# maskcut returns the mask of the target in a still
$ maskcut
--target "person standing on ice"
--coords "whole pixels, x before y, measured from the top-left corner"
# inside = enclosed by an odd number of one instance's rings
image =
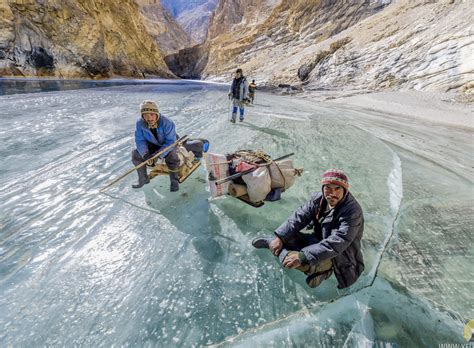
[[[251,80],[253,81],[249,84],[249,94],[248,92],[249,99],[252,105],[254,103],[255,93],[257,89],[257,84],[256,86],[255,80]]]
[[[172,144],[178,139],[175,130],[175,125],[173,121],[159,113],[157,104],[152,101],[146,100],[141,103],[140,108],[141,117],[136,122],[135,139],[136,149],[132,151],[132,163],[136,166],[152,157],[162,149],[167,147]],[[170,170],[170,191],[174,192],[179,190],[178,174],[179,162],[176,147],[173,147],[162,154],[157,158],[164,158],[167,166]],[[138,183],[131,186],[137,189],[150,182],[145,165],[137,169],[138,177]],[[149,160],[148,166],[154,166],[154,160]]]
[[[334,272],[340,289],[348,287],[357,281],[364,269],[363,257],[361,251],[361,242],[364,226],[364,219],[362,210],[359,204],[349,191],[348,177],[342,170],[334,169],[329,169],[321,176],[322,191],[313,194],[309,201],[297,209],[288,220],[275,230],[275,236],[254,238],[252,245],[256,248],[268,248],[279,260],[284,267],[298,270],[307,274],[306,283],[313,288],[318,286]],[[309,225],[313,228],[313,233],[304,233],[300,231]]]
[[[231,122],[236,123],[237,112],[238,108],[240,112],[240,116],[239,119],[241,123],[244,119],[244,113],[245,111],[244,106],[244,102],[247,101],[248,89],[248,83],[246,79],[243,75],[242,69],[238,68],[236,71],[235,76],[232,82],[231,87],[228,94],[232,101],[232,115]]]

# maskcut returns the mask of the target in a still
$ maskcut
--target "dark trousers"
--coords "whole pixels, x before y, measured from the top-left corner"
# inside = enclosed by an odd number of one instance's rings
[[[174,174],[172,179],[177,177],[176,173],[179,167],[179,158],[177,153],[177,149],[175,146],[165,157],[165,162],[168,167],[171,171],[176,171]],[[138,177],[140,183],[145,182],[148,178],[147,170],[145,165],[138,169],[137,170]],[[136,166],[143,162],[145,160],[136,149],[132,151],[132,163]],[[149,154],[152,154],[160,150],[160,147],[152,143],[148,143]]]
[[[299,251],[305,247],[309,245],[318,243],[317,239],[313,233],[309,234],[303,233],[298,232],[291,240],[284,242],[283,247],[279,255],[280,262],[282,262],[290,251]]]
[[[283,244],[283,247],[278,257],[280,263],[283,264],[284,259],[290,254],[297,253],[305,247],[309,245],[318,243],[318,241],[314,234],[306,234],[298,232],[294,238],[290,240]],[[313,266],[307,265],[303,265],[296,268],[296,269],[301,271],[308,275],[316,273],[322,273],[329,272],[332,268],[332,260],[325,260]]]

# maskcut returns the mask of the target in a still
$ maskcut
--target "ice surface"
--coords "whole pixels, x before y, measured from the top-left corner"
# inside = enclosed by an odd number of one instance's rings
[[[232,125],[229,121],[229,103],[224,86],[183,82],[0,96],[0,155],[2,159],[0,177],[0,345],[125,345],[142,346],[263,345],[286,346],[300,345],[343,346],[432,346],[438,343],[462,343],[462,325],[473,316],[471,267],[473,259],[472,210],[472,133],[465,130],[395,119],[301,99],[257,93],[256,105],[247,109],[246,123]],[[305,168],[305,173],[279,202],[267,203],[258,210],[229,197],[210,201],[202,167],[183,184],[178,194],[168,192],[169,180],[163,176],[136,192],[129,187],[137,179],[132,174],[101,195],[97,190],[130,167],[130,153],[133,148],[133,131],[139,103],[146,98],[158,101],[161,112],[175,120],[179,134],[209,138],[213,152],[223,153],[245,148],[262,148],[275,157],[295,151],[294,164]],[[350,174],[351,189],[365,211],[366,227],[363,245],[367,271],[353,287],[339,292],[333,277],[316,289],[308,288],[300,272],[281,269],[269,253],[251,248],[250,240],[260,233],[270,233],[319,187],[318,178],[325,169],[336,166]],[[430,148],[447,150],[447,154],[430,152]]]

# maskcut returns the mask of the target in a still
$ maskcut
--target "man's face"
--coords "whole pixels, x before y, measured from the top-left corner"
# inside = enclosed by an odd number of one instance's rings
[[[343,187],[338,185],[332,184],[328,184],[323,186],[323,194],[328,203],[330,207],[334,207],[341,201],[344,196],[344,191]]]
[[[144,113],[142,116],[145,121],[146,121],[149,126],[153,126],[156,125],[158,119],[158,115],[157,115],[154,113]]]
[[[236,72],[235,74],[235,78],[238,79],[243,75],[239,72]]]

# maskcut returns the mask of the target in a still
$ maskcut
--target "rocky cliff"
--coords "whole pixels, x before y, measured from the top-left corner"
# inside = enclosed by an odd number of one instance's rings
[[[257,0],[246,0],[230,1],[224,0],[219,3],[209,29],[209,37],[211,44],[208,67],[203,71],[203,76],[215,76],[232,69],[237,65],[241,66],[248,72],[253,74],[259,72],[265,73],[265,80],[276,83],[288,67],[281,68],[268,77],[264,69],[278,63],[290,63],[287,59],[307,47],[316,45],[353,25],[359,21],[370,16],[384,8],[384,4],[372,1],[359,2],[351,1],[347,2],[328,0],[287,0],[262,2]],[[258,78],[262,80],[262,73]]]
[[[106,78],[114,76],[135,76],[156,75],[166,77],[173,76],[165,64],[162,52],[145,27],[137,5],[133,0],[110,1],[96,0],[54,0],[44,1],[0,0],[0,75],[73,77],[82,78]]]
[[[373,90],[410,88],[443,91],[454,89],[464,91],[473,89],[474,71],[474,61],[472,53],[474,48],[472,22],[473,10],[468,2],[455,0],[433,1],[393,1],[388,0],[368,1],[297,0],[266,1],[238,0],[221,0],[211,21],[208,38],[207,65],[200,73],[204,78],[225,81],[229,80],[229,74],[238,66],[242,67],[247,76],[269,85],[290,84],[297,88],[316,89],[348,88]]]
[[[176,21],[170,13],[162,7],[159,1],[155,0],[135,0],[139,7],[144,20],[145,27],[147,31],[155,40],[166,55],[173,53],[183,48],[191,46],[192,42],[190,37]]]
[[[220,0],[212,15],[205,43],[181,51],[174,55],[167,57],[168,64],[173,72],[179,76],[196,78],[210,76],[215,77],[225,73],[227,79],[231,78],[228,72],[234,68],[239,54],[244,53],[253,45],[258,26],[267,19],[279,1],[273,0]]]

